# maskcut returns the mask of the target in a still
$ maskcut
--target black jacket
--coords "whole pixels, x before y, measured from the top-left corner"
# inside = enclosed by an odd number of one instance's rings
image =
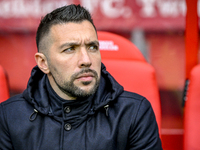
[[[123,89],[106,70],[102,63],[102,69],[100,85],[97,92],[88,98],[84,99],[78,99],[74,101],[67,101],[60,98],[52,89],[46,75],[41,72],[37,66],[32,71],[27,88],[23,93],[13,97],[0,104],[0,150],[8,150],[12,149],[17,150],[145,150],[160,150],[162,149],[155,117],[150,103],[143,97],[137,94],[125,91]]]

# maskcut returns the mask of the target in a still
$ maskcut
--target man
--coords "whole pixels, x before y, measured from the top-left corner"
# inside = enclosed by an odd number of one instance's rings
[[[38,51],[35,55],[37,66],[33,68],[26,90],[23,93],[11,98],[0,105],[0,149],[5,150],[15,149],[16,150],[136,150],[147,149],[158,150],[162,149],[157,125],[153,111],[149,102],[143,97],[134,93],[124,91],[122,86],[116,82],[112,76],[107,72],[105,67],[101,62],[101,58],[99,48],[99,44],[95,27],[88,11],[79,5],[70,5],[59,8],[48,14],[42,19],[38,29],[36,39]]]

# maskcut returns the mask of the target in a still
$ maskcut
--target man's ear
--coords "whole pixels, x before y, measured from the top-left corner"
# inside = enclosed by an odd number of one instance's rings
[[[46,56],[42,53],[37,52],[35,55],[35,60],[37,64],[41,71],[42,71],[46,74],[48,74],[50,71],[48,65]]]

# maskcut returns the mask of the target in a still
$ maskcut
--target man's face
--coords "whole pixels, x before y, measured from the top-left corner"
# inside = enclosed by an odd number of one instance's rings
[[[94,94],[99,84],[100,79],[101,61],[101,57],[99,49],[99,44],[96,32],[92,24],[88,21],[84,21],[80,23],[66,23],[54,25],[51,28],[49,36],[50,36],[52,42],[49,49],[47,51],[47,62],[49,70],[48,76],[50,83],[52,87],[58,95],[65,99],[75,99],[78,97],[84,97]]]

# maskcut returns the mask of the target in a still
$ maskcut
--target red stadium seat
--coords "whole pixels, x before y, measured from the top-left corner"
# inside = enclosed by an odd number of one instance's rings
[[[154,69],[151,65],[147,63],[142,54],[134,44],[125,38],[121,36],[111,33],[100,31],[98,31],[98,37],[100,44],[100,50],[102,58],[102,61],[105,65],[107,69],[121,85],[123,85],[125,90],[137,93],[144,96],[145,97],[149,100],[153,108],[157,121],[159,127],[159,131],[161,128],[161,107],[159,93]]]
[[[200,150],[200,64],[199,64],[192,69],[190,76],[189,83],[186,100],[185,104],[184,119],[184,146],[184,150]]]
[[[4,101],[9,98],[9,91],[7,78],[4,70],[2,66],[0,66],[0,103]]]

